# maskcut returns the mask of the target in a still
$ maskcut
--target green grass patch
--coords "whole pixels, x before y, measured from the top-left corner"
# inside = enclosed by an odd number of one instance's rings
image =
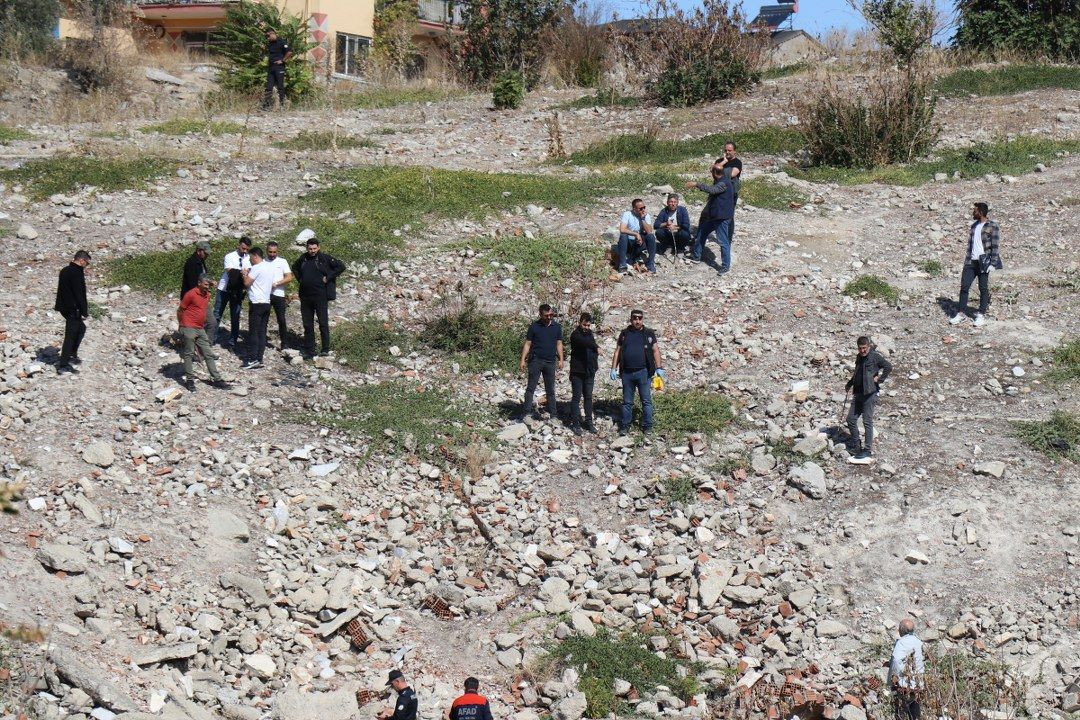
[[[943,96],[963,97],[972,96],[1000,96],[1047,88],[1080,90],[1080,67],[1021,64],[988,69],[958,69],[937,79],[934,84],[934,89]]]
[[[141,127],[140,131],[146,133],[154,133],[172,136],[182,136],[190,134],[202,134],[216,136],[231,134],[239,134],[245,132],[245,127],[238,123],[222,121],[212,121],[194,118],[174,118],[163,122]]]
[[[434,459],[451,457],[466,447],[473,438],[487,434],[476,425],[481,420],[478,412],[448,390],[402,380],[348,388],[339,410],[324,418],[329,425],[365,439],[368,444],[368,451],[407,452]]]
[[[791,76],[803,72],[811,67],[810,62],[799,62],[777,67],[772,67],[765,70],[762,75],[763,79],[767,80],[778,79]]]
[[[586,716],[590,718],[606,718],[612,713],[625,716],[633,715],[632,708],[614,695],[613,684],[616,679],[626,680],[643,696],[663,685],[683,701],[688,701],[702,689],[696,677],[702,666],[670,657],[661,658],[648,648],[648,636],[634,632],[617,636],[601,627],[593,638],[575,634],[560,641],[541,662],[544,674],[556,675],[570,667],[576,669],[580,678],[579,686],[587,700]]]
[[[810,199],[796,188],[768,178],[759,177],[747,180],[741,184],[739,196],[745,203],[759,208],[783,211],[791,211],[808,203]]]
[[[706,155],[719,158],[723,153],[724,144],[729,141],[735,142],[740,153],[788,154],[801,149],[805,143],[799,130],[774,126],[739,132],[713,134],[690,140],[664,140],[648,133],[617,135],[595,143],[570,155],[569,162],[576,165],[597,166],[628,164],[671,164]]]
[[[923,261],[918,266],[921,271],[932,277],[941,277],[946,273],[943,264],[938,260],[932,259]]]
[[[1080,336],[1062,344],[1054,350],[1051,356],[1052,369],[1050,371],[1050,377],[1056,382],[1063,383],[1080,379]]]
[[[112,192],[130,189],[144,189],[150,180],[158,178],[175,171],[180,163],[160,157],[146,156],[133,159],[62,156],[31,160],[14,169],[0,170],[0,180],[13,184],[22,184],[27,188],[31,198],[40,201],[58,193],[69,194],[83,187],[93,187],[104,192]]]
[[[790,166],[786,169],[791,176],[815,182],[829,182],[845,185],[877,183],[905,186],[917,186],[933,181],[936,173],[946,173],[951,179],[954,172],[959,171],[962,178],[974,178],[989,174],[1020,176],[1033,171],[1038,163],[1048,164],[1058,158],[1061,153],[1072,153],[1080,151],[1080,141],[1061,141],[1025,136],[1010,141],[1004,140],[980,144],[967,149],[943,150],[936,159],[904,165],[892,165],[869,169],[824,167],[804,168]]]
[[[572,110],[599,107],[637,107],[644,104],[644,99],[636,96],[623,96],[613,89],[602,89],[591,95],[588,95],[557,105],[555,109],[564,110]]]
[[[88,301],[88,309],[89,315],[92,319],[97,320],[106,317],[109,313],[108,309],[104,306],[93,301]]]
[[[564,236],[541,235],[530,238],[523,235],[502,235],[498,237],[479,236],[449,244],[449,248],[456,250],[465,248],[475,250],[477,260],[484,263],[487,269],[491,269],[491,261],[513,266],[513,276],[534,283],[548,280],[560,282],[572,277],[601,277],[601,271],[606,271],[603,248],[589,242]]]
[[[735,416],[734,408],[727,396],[696,388],[684,390],[666,390],[662,392],[654,392],[652,396],[654,407],[655,431],[666,436],[681,436],[697,433],[709,435],[721,432],[731,423]],[[639,409],[635,406],[635,423],[639,422]]]
[[[0,124],[0,145],[6,145],[14,141],[33,139],[34,136],[21,128]]]
[[[360,109],[383,109],[402,105],[432,102],[438,102],[464,95],[463,91],[445,88],[416,88],[374,88],[358,92],[343,94],[339,99],[340,106]]]
[[[697,497],[696,487],[691,478],[681,475],[675,478],[670,478],[663,482],[663,498],[665,503],[671,507],[684,507],[694,501]]]
[[[752,468],[749,453],[744,451],[737,455],[724,457],[709,467],[709,472],[714,475],[725,477],[733,475],[738,470],[748,471]]]
[[[506,372],[516,372],[528,322],[519,318],[488,313],[479,309],[473,297],[466,299],[458,309],[450,310],[428,321],[420,335],[420,340],[430,347],[448,353],[467,370],[482,371],[497,369]]]
[[[890,304],[895,304],[900,296],[897,289],[881,278],[874,275],[863,275],[845,284],[842,293],[851,297],[873,299],[881,299],[886,301]]]
[[[194,251],[194,242],[187,246],[171,250],[165,250],[126,256],[110,260],[106,266],[105,276],[109,285],[115,286],[126,285],[138,290],[147,291],[161,296],[179,292],[184,264]],[[211,241],[212,251],[206,262],[210,275],[216,280],[214,269],[220,268],[224,255],[236,249],[236,241],[230,238]]]
[[[395,328],[390,324],[371,318],[358,318],[334,327],[332,343],[337,355],[348,360],[350,367],[360,371],[366,370],[372,361],[391,363],[394,359],[390,352],[391,346],[397,346],[404,354],[411,347],[412,339],[407,333]]]
[[[337,134],[327,131],[312,131],[304,130],[294,137],[272,143],[273,147],[281,149],[299,151],[317,151],[330,150],[336,148],[340,150],[358,148],[378,147],[377,144],[366,138],[360,138],[344,134]]]
[[[374,226],[370,218],[355,219],[349,216],[341,219],[324,216],[307,216],[298,220],[293,227],[277,234],[275,238],[281,246],[298,255],[302,250],[295,247],[295,238],[300,231],[306,228],[314,229],[320,241],[321,249],[346,263],[377,263],[395,257],[405,245],[403,239],[395,235],[384,226]],[[290,253],[290,262],[294,259]]]
[[[376,128],[371,131],[371,134],[378,135],[391,135],[396,134],[401,131],[396,128],[388,126],[384,126],[382,127]]]
[[[1029,447],[1053,459],[1067,458],[1075,462],[1080,462],[1080,417],[1064,411],[1054,411],[1047,421],[1024,421],[1013,423],[1016,436]]]
[[[800,465],[815,458],[819,453],[812,455],[808,455],[795,449],[795,441],[790,439],[782,439],[777,442],[773,442],[767,443],[767,450],[769,454],[776,458],[778,465],[785,467]]]

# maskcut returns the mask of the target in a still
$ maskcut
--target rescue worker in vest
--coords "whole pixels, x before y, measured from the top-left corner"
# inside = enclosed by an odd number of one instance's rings
[[[474,677],[468,677],[464,683],[465,693],[454,700],[450,709],[445,716],[447,720],[492,720],[490,707],[487,699],[478,693],[479,683],[478,679]]]
[[[415,693],[408,684],[400,670],[391,670],[386,685],[391,686],[397,693],[396,705],[382,709],[378,715],[379,720],[417,720],[418,703]]]
[[[656,334],[653,330],[645,326],[643,312],[635,308],[631,313],[631,323],[618,336],[616,350],[612,359],[610,377],[613,382],[621,378],[623,394],[622,411],[619,423],[619,435],[626,435],[631,424],[635,390],[641,398],[642,408],[642,430],[648,436],[653,425],[652,377],[657,374],[662,380],[665,376]]]

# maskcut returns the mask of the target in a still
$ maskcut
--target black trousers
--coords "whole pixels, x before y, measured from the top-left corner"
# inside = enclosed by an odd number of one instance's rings
[[[990,302],[989,283],[989,272],[981,272],[981,263],[977,260],[969,260],[964,267],[962,275],[958,312],[967,312],[970,287],[977,276],[980,295],[979,313],[985,315],[988,310]]]
[[[65,364],[73,357],[77,357],[79,348],[85,333],[86,327],[82,317],[76,312],[65,316],[65,329],[63,342],[60,359],[60,364]]]
[[[555,387],[557,365],[555,360],[549,360],[530,359],[527,366],[528,378],[522,415],[524,417],[530,414],[533,408],[534,394],[541,377],[543,377],[547,400],[547,409],[550,417],[557,417]]]
[[[270,301],[277,323],[281,346],[284,350],[287,334],[286,311],[286,297],[271,295]]]
[[[574,425],[579,427],[582,423],[581,408],[582,400],[584,405],[584,424],[591,427],[593,423],[593,393],[595,373],[590,373],[586,375],[576,374],[570,374],[572,390],[572,420]]]
[[[689,231],[678,229],[673,233],[669,230],[661,228],[655,231],[657,243],[657,250],[658,254],[662,253],[666,247],[672,247],[675,253],[682,253],[687,249],[692,239]]]
[[[905,692],[897,692],[894,696],[894,708],[897,720],[920,720],[921,712],[921,707],[917,698],[914,694]]]
[[[273,106],[273,95],[276,88],[280,104],[284,105],[286,99],[285,78],[285,70],[284,66],[273,66],[268,69],[263,103],[265,108],[269,108]]]
[[[267,333],[271,307],[270,303],[249,303],[249,361],[257,361],[262,362],[264,358],[264,353],[267,343]]]
[[[315,354],[314,318],[317,314],[319,327],[322,352],[328,352],[330,348],[330,337],[328,315],[328,302],[325,298],[315,299],[300,298],[301,312],[304,331],[304,350],[309,354]]]

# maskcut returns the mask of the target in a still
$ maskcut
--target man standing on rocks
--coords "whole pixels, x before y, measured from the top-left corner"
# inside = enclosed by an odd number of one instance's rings
[[[377,716],[381,720],[417,720],[418,702],[414,691],[409,686],[400,670],[391,670],[386,685],[391,686],[397,693],[396,705],[382,709]]]
[[[201,277],[207,273],[205,261],[211,251],[211,245],[205,241],[196,242],[194,253],[185,262],[181,287],[180,298],[184,297],[189,291],[197,286]]]
[[[846,384],[846,389],[853,392],[852,399],[846,421],[856,454],[849,456],[849,461],[856,464],[869,464],[873,462],[872,453],[873,431],[873,415],[880,384],[886,380],[892,370],[891,364],[882,355],[872,348],[870,339],[866,336],[860,336],[857,340],[857,354],[853,376]],[[861,415],[865,431],[865,443],[860,443],[858,419]]]
[[[275,271],[271,264],[264,261],[262,248],[255,247],[250,251],[251,267],[243,272],[243,281],[248,290],[249,312],[249,354],[247,362],[242,365],[242,369],[252,370],[262,368],[265,348],[267,343],[267,331],[271,307],[270,303]]]
[[[286,62],[291,58],[293,54],[287,43],[279,38],[274,28],[270,28],[265,31],[267,43],[268,69],[263,106],[268,110],[273,108],[273,95],[276,87],[280,107],[284,107],[286,99]]]
[[[243,282],[242,271],[250,267],[250,260],[248,252],[251,246],[251,240],[245,236],[238,241],[236,250],[225,255],[224,260],[224,270],[218,282],[214,308],[215,328],[214,342],[220,330],[221,319],[227,303],[229,307],[230,323],[230,335],[226,345],[230,347],[235,346],[239,336],[239,324],[245,287]]]
[[[921,688],[924,671],[924,661],[922,649],[922,642],[914,633],[915,628],[914,621],[907,617],[899,622],[899,637],[894,645],[890,661],[887,685],[893,690],[894,706],[898,720],[920,720],[921,709],[917,694]]]
[[[584,402],[584,428],[595,434],[593,422],[593,393],[595,374],[598,369],[598,360],[599,350],[591,328],[592,316],[587,312],[582,312],[577,326],[570,335],[570,378],[572,389],[572,429],[577,436],[582,434],[582,418],[580,404]]]
[[[691,240],[689,212],[685,207],[679,204],[679,195],[672,193],[667,196],[665,208],[656,216],[655,230],[658,252],[662,253],[669,244],[672,248],[673,254],[678,255],[683,253],[687,248]]]
[[[988,219],[989,208],[986,203],[980,202],[973,205],[973,222],[970,228],[964,267],[962,273],[960,295],[956,314],[950,320],[950,324],[957,325],[967,317],[970,286],[977,276],[980,295],[980,305],[973,322],[975,327],[983,327],[990,303],[989,276],[991,268],[1003,269],[999,253],[1000,229],[997,223]]]
[[[619,227],[618,256],[618,271],[624,274],[628,272],[628,258],[638,258],[643,250],[647,253],[645,265],[649,273],[655,273],[656,239],[653,229],[653,219],[647,212],[644,200],[637,198],[632,201],[632,208],[621,215]]]
[[[555,388],[556,369],[562,370],[564,362],[564,353],[561,324],[553,321],[554,311],[550,305],[545,303],[539,306],[539,318],[529,326],[521,355],[519,366],[521,372],[527,372],[527,384],[522,414],[522,422],[532,414],[534,396],[540,377],[543,377],[547,401],[548,417],[554,420],[557,415]]]
[[[642,406],[642,431],[648,435],[653,425],[653,414],[651,377],[655,374],[661,378],[665,378],[658,342],[654,331],[644,326],[644,318],[642,310],[634,309],[631,313],[630,325],[620,332],[611,366],[610,377],[613,381],[622,378],[622,410],[618,434],[625,435],[631,425],[635,388],[640,397]]]
[[[267,255],[266,262],[274,271],[273,290],[271,295],[270,302],[276,318],[279,333],[280,351],[285,349],[287,333],[286,310],[287,306],[286,299],[285,286],[292,281],[294,277],[288,261],[284,258],[279,256],[279,243],[272,241],[267,244],[266,251]]]
[[[196,286],[188,291],[182,298],[176,314],[183,343],[181,354],[184,365],[184,384],[188,391],[192,392],[196,390],[192,358],[197,347],[202,355],[214,386],[224,388],[228,386],[217,369],[215,356],[205,330],[205,326],[210,296],[210,277],[204,273],[197,281]]]
[[[729,140],[724,147],[724,155],[716,161],[724,169],[732,184],[733,190],[733,209],[732,218],[728,228],[728,245],[733,241],[734,229],[734,212],[737,207],[737,203],[741,186],[741,177],[743,166],[741,159],[737,157],[737,145]]]
[[[464,682],[465,693],[454,700],[449,711],[446,716],[447,720],[492,720],[492,717],[488,700],[478,693],[479,681],[476,677],[468,677]]]
[[[729,272],[731,260],[728,227],[734,215],[734,191],[730,178],[725,175],[725,169],[718,164],[713,164],[711,171],[713,184],[687,182],[687,189],[696,188],[708,194],[708,199],[699,219],[698,231],[690,260],[700,263],[708,236],[714,231],[721,250],[721,260],[720,273]]]
[[[85,320],[89,315],[84,269],[90,264],[91,257],[87,250],[78,250],[70,264],[60,271],[54,308],[65,318],[64,338],[57,368],[58,373],[77,373],[76,368],[72,365],[82,363],[77,353],[85,333]]]
[[[304,335],[304,357],[310,359],[315,353],[314,319],[317,314],[321,343],[321,356],[328,356],[330,349],[330,336],[328,314],[328,302],[336,299],[336,279],[345,269],[345,265],[333,256],[321,252],[319,240],[312,235],[306,242],[306,253],[302,255],[293,263],[292,272],[299,284],[299,294]]]

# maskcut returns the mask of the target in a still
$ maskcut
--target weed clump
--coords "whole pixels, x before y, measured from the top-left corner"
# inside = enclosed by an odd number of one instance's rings
[[[991,96],[1006,95],[1046,88],[1057,88],[1069,90],[1080,90],[1080,72],[1073,66],[1028,65],[1020,64],[988,69],[961,68],[937,79],[934,85],[935,90],[944,96]]]
[[[735,415],[731,401],[723,395],[698,388],[685,390],[656,392],[652,396],[656,421],[656,431],[665,435],[687,435],[697,433],[709,435],[721,432],[731,423]],[[635,423],[641,410],[635,406]]]
[[[886,301],[890,304],[895,304],[899,298],[899,291],[883,279],[874,275],[863,275],[846,283],[842,291],[844,295],[852,297],[864,297],[870,299],[881,299]]]
[[[19,183],[28,186],[31,198],[40,201],[58,193],[71,193],[82,187],[93,187],[105,193],[129,189],[144,189],[150,180],[163,176],[175,170],[179,163],[168,159],[152,156],[139,157],[132,159],[64,156],[31,160],[16,168],[0,171],[0,179],[10,183]]]
[[[334,149],[346,149],[378,147],[375,143],[365,138],[359,138],[348,135],[342,135],[327,131],[312,131],[304,130],[294,137],[284,140],[274,142],[273,146],[280,149],[300,151],[318,151]]]
[[[810,199],[794,187],[766,178],[752,178],[742,183],[741,190],[739,196],[745,203],[759,208],[782,211],[789,211],[804,206]]]
[[[1050,372],[1051,378],[1055,381],[1061,383],[1080,379],[1080,336],[1064,343],[1053,351],[1051,358],[1053,366]]]
[[[1047,421],[1023,421],[1014,423],[1014,429],[1017,437],[1029,447],[1053,459],[1067,458],[1080,464],[1080,417],[1064,411],[1054,411]]]
[[[726,142],[735,142],[740,152],[749,152],[771,154],[783,154],[795,152],[805,146],[805,139],[799,131],[791,128],[771,126],[748,131],[710,134],[697,139],[673,141],[659,139],[655,133],[634,133],[615,136],[593,143],[584,149],[571,154],[569,158],[570,162],[580,165],[609,165],[632,162],[636,164],[647,163],[668,164],[706,155],[720,157]]]
[[[338,356],[346,359],[351,367],[360,371],[366,370],[372,361],[391,362],[393,358],[389,349],[395,346],[404,351],[411,345],[411,338],[405,333],[384,322],[370,318],[362,318],[349,321],[333,329],[333,345]]]
[[[418,104],[430,102],[439,102],[462,95],[462,91],[444,88],[406,87],[380,88],[345,94],[341,98],[342,106],[358,109],[382,109],[410,104]]]
[[[577,99],[559,104],[556,108],[565,110],[584,109],[596,107],[636,107],[643,104],[643,99],[639,97],[622,95],[616,90],[612,88],[598,89],[594,94],[584,96]]]
[[[33,139],[33,135],[23,129],[6,125],[0,125],[0,145],[7,145],[14,141]]]
[[[570,277],[599,277],[598,270],[603,268],[602,258],[595,245],[565,237],[544,235],[529,237],[522,235],[501,235],[496,237],[480,236],[450,244],[451,249],[469,248],[485,259],[514,267],[515,276],[533,283],[548,280],[558,282]]]
[[[941,653],[927,652],[921,704],[928,717],[948,717],[953,718],[985,716],[992,714],[1015,716],[1017,710],[1025,707],[1027,682],[1004,663],[990,661],[962,651]]]
[[[140,131],[146,133],[154,133],[172,136],[181,136],[191,134],[204,134],[214,136],[244,133],[245,126],[232,122],[214,121],[192,118],[174,118],[167,121],[141,127]]]
[[[933,259],[929,260],[925,260],[919,264],[919,269],[931,277],[939,277],[944,275],[944,266],[940,261]]]
[[[696,487],[691,479],[683,474],[675,478],[669,479],[663,483],[663,497],[666,504],[671,507],[685,506],[691,503],[696,497]]]
[[[524,324],[515,318],[487,313],[480,310],[474,298],[469,297],[458,310],[450,310],[428,321],[420,335],[421,341],[433,348],[454,355],[464,367],[475,370],[488,370],[495,368],[511,373],[516,369],[524,337]]]

